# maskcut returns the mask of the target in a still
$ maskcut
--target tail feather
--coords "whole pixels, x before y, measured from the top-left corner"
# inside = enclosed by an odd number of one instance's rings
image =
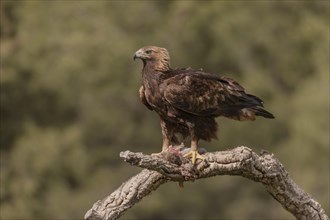
[[[267,118],[274,119],[275,117],[273,114],[261,108],[257,107],[256,107],[252,109],[255,113],[256,116],[261,116]]]
[[[259,97],[249,94],[247,94],[247,97],[249,97],[249,101],[255,105],[263,107],[263,102]]]
[[[275,118],[273,114],[257,106],[252,106],[254,107],[247,107],[239,109],[234,110],[232,109],[228,111],[222,113],[223,116],[236,120],[241,121],[252,121],[256,119],[256,116],[260,116],[271,119]]]
[[[267,111],[262,108],[263,106],[263,101],[259,98],[258,97],[253,95],[247,94],[247,95],[249,98],[250,103],[255,106],[253,106],[248,108],[247,107],[247,111],[251,113],[256,116],[261,116],[263,117],[272,119],[275,118],[273,114]]]

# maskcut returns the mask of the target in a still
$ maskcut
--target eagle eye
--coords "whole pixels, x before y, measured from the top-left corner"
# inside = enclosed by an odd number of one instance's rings
[[[152,52],[152,50],[146,50],[147,55],[148,54],[151,54]]]

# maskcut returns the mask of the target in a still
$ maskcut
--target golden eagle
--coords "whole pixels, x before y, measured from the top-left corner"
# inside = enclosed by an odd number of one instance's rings
[[[266,118],[275,118],[272,114],[263,109],[263,101],[259,98],[245,92],[244,88],[231,78],[219,76],[199,70],[195,70],[191,68],[182,68],[172,69],[170,66],[170,57],[168,51],[164,48],[153,46],[146,46],[135,52],[134,59],[141,59],[143,62],[142,76],[143,84],[140,89],[140,97],[142,101],[149,109],[154,111],[159,115],[162,132],[163,140],[162,152],[167,151],[170,145],[179,143],[176,134],[180,134],[184,137],[191,136],[191,148],[189,153],[183,156],[192,158],[193,165],[197,159],[204,159],[198,152],[198,142],[200,139],[208,141],[216,137],[217,125],[215,117],[222,116],[240,121],[255,120],[255,116],[262,116]]]

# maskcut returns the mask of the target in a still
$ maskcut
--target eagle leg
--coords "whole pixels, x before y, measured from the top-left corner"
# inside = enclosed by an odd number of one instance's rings
[[[198,144],[198,139],[194,138],[192,138],[191,145],[191,147],[190,152],[189,152],[182,157],[191,157],[192,163],[195,164],[197,159],[201,159],[202,161],[206,159],[198,153],[198,149],[197,142]]]
[[[155,156],[161,156],[163,152],[168,152],[168,150],[171,145],[171,137],[173,136],[173,132],[169,124],[165,122],[161,117],[160,123],[162,132],[163,142],[162,147],[162,151],[158,153],[153,153],[150,155]]]

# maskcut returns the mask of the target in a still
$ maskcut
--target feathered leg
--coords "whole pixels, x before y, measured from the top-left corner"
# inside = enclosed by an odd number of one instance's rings
[[[151,155],[156,156],[157,156],[163,153],[164,152],[168,151],[169,146],[171,145],[171,141],[173,134],[173,132],[169,125],[161,118],[160,117],[160,122],[162,133],[163,142],[162,147],[162,151],[159,153],[154,153]]]
[[[162,152],[167,151],[170,145],[172,133],[168,127],[165,121],[161,119],[160,126],[161,124],[162,135],[163,141],[162,148]]]

